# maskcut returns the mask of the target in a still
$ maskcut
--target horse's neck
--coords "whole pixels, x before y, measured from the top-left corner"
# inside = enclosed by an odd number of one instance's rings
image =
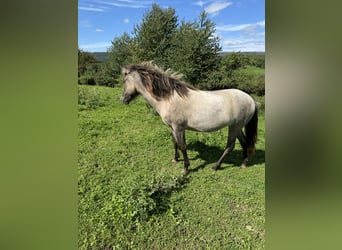
[[[154,98],[145,88],[140,88],[142,89],[139,89],[140,94],[144,97],[155,110],[160,114],[161,110],[161,107],[164,101],[159,101]]]

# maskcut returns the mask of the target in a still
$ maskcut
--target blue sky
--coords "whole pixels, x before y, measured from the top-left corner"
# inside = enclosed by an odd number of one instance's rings
[[[92,52],[105,52],[111,45],[111,41],[116,37],[120,37],[125,31],[131,36],[134,26],[140,23],[145,13],[150,10],[153,3],[157,4],[163,8],[171,7],[175,9],[179,20],[193,21],[199,17],[200,13],[204,10],[208,13],[208,17],[216,24],[216,35],[220,38],[220,42],[223,51],[265,51],[265,0],[201,0],[177,1],[165,0],[153,1],[145,0],[141,1],[135,0],[78,0],[78,45],[81,50]]]

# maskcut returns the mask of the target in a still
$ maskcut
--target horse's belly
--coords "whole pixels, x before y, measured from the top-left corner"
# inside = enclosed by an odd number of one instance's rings
[[[208,119],[199,119],[190,121],[189,120],[187,125],[188,129],[202,132],[206,132],[215,131],[229,125],[229,122],[226,120],[215,119],[210,117],[206,118]]]

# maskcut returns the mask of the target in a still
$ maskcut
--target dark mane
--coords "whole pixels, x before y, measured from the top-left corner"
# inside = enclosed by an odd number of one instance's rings
[[[128,71],[137,71],[141,77],[144,87],[157,99],[167,99],[171,97],[175,91],[179,96],[184,97],[188,96],[189,89],[196,90],[196,88],[188,84],[183,81],[181,75],[176,73],[169,70],[163,71],[151,62],[148,62],[140,64],[132,64],[127,66]]]

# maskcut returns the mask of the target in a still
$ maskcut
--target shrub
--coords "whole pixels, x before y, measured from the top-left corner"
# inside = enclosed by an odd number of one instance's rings
[[[106,98],[102,96],[101,95],[98,88],[86,86],[79,85],[78,88],[78,104],[80,105],[80,109],[96,109],[96,108],[104,106],[106,103]]]

